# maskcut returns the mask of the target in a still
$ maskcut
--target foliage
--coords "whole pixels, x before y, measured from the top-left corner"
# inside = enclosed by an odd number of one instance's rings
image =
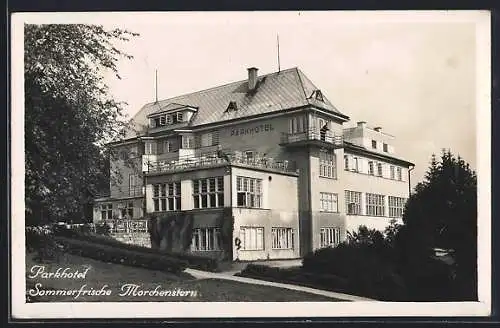
[[[182,272],[186,266],[186,262],[184,261],[160,254],[146,253],[124,248],[119,246],[115,246],[98,244],[87,241],[62,237],[58,237],[57,240],[64,245],[65,251],[71,254],[94,259],[106,262],[134,266],[154,270],[158,270],[176,273]]]
[[[455,157],[450,151],[443,151],[439,162],[433,155],[425,180],[417,185],[406,206],[405,213],[403,219],[405,224],[399,239],[399,247],[404,250],[405,257],[401,259],[408,272],[414,275],[420,275],[424,269],[422,263],[426,263],[434,248],[439,248],[452,250],[455,263],[453,270],[456,274],[453,289],[455,298],[466,300],[477,300],[477,178],[475,173],[465,161],[459,156]]]
[[[116,42],[126,41],[137,34],[117,29],[108,32],[101,26],[72,24],[74,25],[52,24],[50,25],[25,25],[24,61],[25,97],[25,132],[26,174],[25,178],[26,212],[26,222],[30,224],[66,219],[78,219],[82,216],[81,209],[83,204],[87,204],[95,195],[108,187],[106,183],[109,179],[109,152],[102,147],[105,141],[118,135],[124,124],[121,120],[123,104],[116,101],[110,96],[103,77],[106,72],[113,72],[119,79],[117,63],[120,58],[132,58],[115,47]]]

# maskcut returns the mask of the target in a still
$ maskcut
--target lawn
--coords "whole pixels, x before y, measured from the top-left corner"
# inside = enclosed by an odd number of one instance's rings
[[[33,260],[33,254],[26,254],[26,275],[27,291],[33,290],[36,295],[30,296],[30,302],[140,302],[185,301],[204,302],[208,301],[227,302],[260,302],[323,301],[330,302],[339,300],[319,295],[273,287],[248,284],[218,279],[207,279],[197,280],[184,272],[179,275],[110,263],[106,263],[91,259],[67,254],[63,254],[57,263],[38,263]],[[85,277],[76,278],[48,277],[47,273],[60,271],[60,273],[67,268],[66,273],[74,273],[77,269],[80,274],[86,271]],[[92,289],[107,291],[108,295],[92,295]],[[137,285],[137,289],[129,288],[123,286],[127,284]],[[181,295],[184,293],[193,292],[193,295]],[[67,294],[74,290],[72,295]]]

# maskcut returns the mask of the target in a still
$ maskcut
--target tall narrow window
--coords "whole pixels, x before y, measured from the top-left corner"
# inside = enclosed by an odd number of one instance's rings
[[[366,215],[375,216],[385,216],[385,196],[383,195],[367,193],[366,196]]]
[[[194,148],[194,139],[192,135],[183,135],[182,138],[182,148],[185,149],[189,149]]]
[[[337,178],[336,171],[336,167],[335,163],[336,161],[336,157],[333,151],[320,151],[319,164],[319,175],[322,177],[332,178],[336,179]]]
[[[397,177],[399,181],[402,181],[402,169],[401,167],[397,167]]]
[[[368,164],[368,171],[369,175],[374,175],[374,163],[373,161],[369,161]]]
[[[391,179],[395,179],[395,167],[391,165],[390,168],[390,177]]]
[[[372,140],[371,143],[372,143],[372,147],[373,149],[377,149],[377,141],[376,140]]]
[[[349,170],[349,164],[350,166],[349,159],[348,155],[344,155],[344,168],[345,170]]]
[[[383,150],[384,152],[388,152],[388,145],[385,143],[383,143]]]
[[[361,215],[361,192],[351,191],[346,190],[345,193],[346,210],[346,214],[351,215]]]
[[[377,163],[377,172],[378,176],[382,177],[383,175],[383,167],[382,163]]]
[[[137,186],[141,184],[139,184],[139,179],[138,175],[134,174],[129,174],[129,196],[136,196],[140,195],[141,190],[138,190]]]

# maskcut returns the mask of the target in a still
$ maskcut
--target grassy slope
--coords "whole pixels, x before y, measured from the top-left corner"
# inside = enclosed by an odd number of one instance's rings
[[[31,299],[32,301],[53,302],[77,301],[82,302],[122,302],[126,301],[139,302],[184,301],[202,301],[237,302],[244,301],[259,302],[274,301],[338,301],[331,298],[297,291],[265,286],[254,285],[224,280],[212,279],[196,280],[188,274],[175,275],[162,272],[102,262],[86,258],[65,254],[60,259],[58,263],[48,263],[44,264],[47,272],[55,272],[58,268],[83,271],[85,267],[91,266],[85,280],[77,279],[58,279],[28,278],[32,266],[40,264],[33,261],[33,256],[29,253],[26,258],[26,274],[27,290],[32,289],[37,282],[41,283],[44,289],[62,289],[66,290],[79,289],[84,284],[95,289],[99,289],[104,285],[108,285],[112,292],[111,296],[81,296],[76,300],[71,296],[39,296]],[[159,284],[162,289],[168,289],[197,290],[197,297],[135,296],[118,296],[122,285],[128,283],[141,284],[143,289],[155,289]]]

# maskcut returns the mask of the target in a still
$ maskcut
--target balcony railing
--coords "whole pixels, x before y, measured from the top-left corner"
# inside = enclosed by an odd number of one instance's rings
[[[253,155],[249,156],[242,152],[236,151],[225,151],[223,150],[219,152],[207,153],[195,157],[193,156],[187,157],[172,161],[162,161],[150,162],[147,164],[148,168],[148,173],[167,173],[192,169],[213,167],[225,165],[238,165],[251,168],[264,169],[282,172],[296,172],[296,166],[294,162],[287,160],[278,160],[270,157],[262,156],[257,153],[253,153]]]
[[[96,198],[115,198],[119,199],[121,198],[138,197],[143,196],[143,190],[142,186],[136,186],[138,187],[133,187],[126,189],[118,191],[113,191],[113,193],[106,193],[98,195]]]
[[[343,139],[342,135],[337,135],[329,131],[323,132],[314,129],[310,129],[303,132],[291,133],[283,133],[281,137],[281,144],[286,144],[303,143],[309,141],[315,141],[324,142],[339,147],[343,146]]]

